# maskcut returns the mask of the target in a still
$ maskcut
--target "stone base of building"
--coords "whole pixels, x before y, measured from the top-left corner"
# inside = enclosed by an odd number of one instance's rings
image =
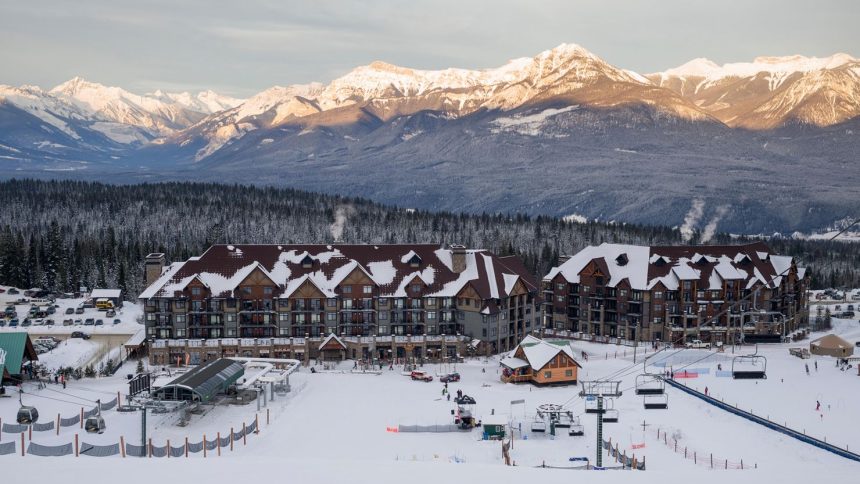
[[[149,344],[150,365],[195,365],[218,358],[241,357],[295,359],[308,363],[315,361],[340,361],[348,359],[370,362],[391,362],[424,361],[435,362],[452,361],[470,354],[469,338],[464,336],[378,336],[374,337],[341,337],[337,340],[343,343],[343,349],[330,350],[331,344],[324,349],[319,348],[325,338],[230,338],[199,340],[185,339],[155,340]]]

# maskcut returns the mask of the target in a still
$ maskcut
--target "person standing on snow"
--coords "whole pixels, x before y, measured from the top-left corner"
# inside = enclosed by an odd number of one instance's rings
[[[708,396],[709,392],[707,385],[704,390],[705,396]]]
[[[817,360],[816,361],[815,359],[814,364],[815,371],[818,371],[818,367]]]
[[[807,375],[811,374],[810,373],[810,372],[808,364],[809,363],[805,364],[805,370]]]
[[[816,404],[816,411],[820,411],[820,407],[821,407],[820,403],[817,399]]]

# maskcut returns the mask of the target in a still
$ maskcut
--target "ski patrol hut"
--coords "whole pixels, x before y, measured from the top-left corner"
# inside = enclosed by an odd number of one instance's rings
[[[501,364],[503,368],[502,381],[512,383],[519,383],[528,382],[536,385],[567,384],[577,384],[578,369],[582,367],[575,359],[571,347],[567,341],[548,341],[531,336],[527,336],[509,355],[502,359]]]
[[[833,334],[829,334],[815,340],[810,343],[810,353],[817,355],[831,356],[841,358],[846,358],[853,355],[854,349],[851,343],[838,336]]]
[[[29,334],[25,332],[16,332],[14,333],[0,333],[0,383],[7,381],[16,384],[22,381],[24,372],[25,362],[38,361],[38,356],[29,337]]]
[[[508,419],[507,415],[497,414],[486,416],[481,422],[482,430],[487,439],[494,440],[504,439],[506,432],[506,428],[508,424]]]

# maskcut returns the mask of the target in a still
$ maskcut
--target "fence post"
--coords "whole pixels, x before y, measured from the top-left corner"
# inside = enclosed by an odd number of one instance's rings
[[[694,451],[694,464],[697,464],[697,453],[698,452]]]
[[[126,453],[125,449],[124,438],[123,436],[120,436],[120,445],[121,455],[124,459],[126,457]]]
[[[83,407],[81,407],[80,416],[80,428],[83,429],[84,417],[84,411]]]
[[[255,434],[259,434],[260,433],[259,424],[259,415],[257,414],[255,414]],[[267,412],[268,414],[268,410],[267,408]]]
[[[234,430],[232,426],[230,429],[230,449],[232,453],[234,446]]]
[[[206,436],[207,435],[203,434],[203,455],[205,459],[207,456],[207,441]]]
[[[188,438],[186,435],[185,440],[185,458],[188,458]]]
[[[685,447],[684,452],[684,457],[687,458],[687,447]]]
[[[23,431],[21,434],[21,453],[22,457],[25,456],[25,437]]]
[[[728,467],[728,462],[726,458],[725,460],[725,468],[727,471]]]
[[[741,469],[742,471],[744,467],[743,466],[743,461],[742,458],[740,462]]]
[[[216,446],[217,452],[217,456],[221,457],[221,443],[220,432],[217,432],[217,437],[218,445]]]
[[[59,435],[61,417],[59,412],[57,416],[56,431],[56,435]]]
[[[246,425],[243,421],[243,445],[246,445],[247,441],[247,432]]]
[[[711,452],[710,457],[710,466],[713,470],[714,465],[713,467],[713,455]]]
[[[120,393],[121,392],[117,391],[117,405],[118,407],[121,403]]]
[[[78,457],[79,457],[79,436],[76,432],[75,437],[75,456]]]
[[[168,459],[170,458],[171,450],[170,441],[171,440],[167,439],[166,444],[167,449],[167,453],[166,455]]]
[[[32,425],[31,423],[28,427],[28,441],[32,442]]]
[[[267,427],[270,423],[270,409],[267,408],[267,413],[266,417]]]

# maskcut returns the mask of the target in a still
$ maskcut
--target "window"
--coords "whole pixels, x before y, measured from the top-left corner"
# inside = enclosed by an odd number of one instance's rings
[[[662,312],[662,308],[663,309],[661,304],[655,304],[653,309],[655,313],[659,313]]]
[[[705,296],[705,292],[701,290],[700,290],[696,292],[696,295],[697,299],[703,299]]]
[[[342,293],[346,294],[350,294],[352,293],[352,289],[351,285],[346,285],[342,286]]]
[[[175,332],[177,338],[181,338],[185,337],[185,329],[176,329]]]
[[[378,316],[379,320],[383,321],[388,319],[388,313],[384,311],[382,312],[380,312]]]
[[[180,309],[184,309],[185,307],[185,301],[180,299],[181,300],[176,300],[175,303],[176,308]]]
[[[227,299],[227,303],[226,304],[228,308],[235,308],[236,306],[236,299],[230,298],[231,299]]]
[[[241,289],[241,290],[244,294],[249,295],[252,293],[252,288],[249,286],[243,286]]]
[[[287,313],[280,313],[279,316],[279,321],[283,323],[286,323],[290,321],[290,315]]]
[[[146,313],[146,320],[149,321],[155,321],[156,319],[156,315],[153,313]]]
[[[604,285],[604,278],[601,276],[597,276],[595,279],[595,283],[600,286]]]
[[[176,317],[175,322],[178,323],[184,324],[186,321],[186,316],[184,315],[176,315]]]
[[[290,334],[290,328],[286,327],[280,327],[279,330],[279,336],[289,336]]]
[[[373,287],[369,285],[365,285],[364,287],[363,285],[363,293],[367,295],[373,294],[372,293]]]
[[[564,290],[565,283],[559,283],[557,284],[556,285],[556,289],[559,290]]]
[[[573,370],[565,370],[565,377],[573,377]]]
[[[271,295],[273,292],[273,288],[268,286],[264,287],[264,294],[267,295]]]
[[[714,291],[711,291],[711,298],[714,299],[718,299],[720,296],[720,291],[716,290],[712,290]]]
[[[326,321],[329,322],[336,322],[337,318],[337,313],[329,312],[330,313],[326,313]]]
[[[548,379],[552,377],[552,372],[550,371],[544,371],[544,378]]]
[[[411,287],[411,292],[416,294],[421,292],[422,286],[419,284],[413,284]]]
[[[581,288],[583,293],[586,293],[590,291],[590,286],[586,285],[582,285]]]
[[[560,295],[558,296],[556,296],[557,303],[558,302],[564,302],[564,296]]]
[[[193,287],[191,293],[192,291],[192,295],[197,296],[199,296],[202,292],[201,288],[199,287]]]
[[[330,308],[335,308],[337,305],[337,299],[335,298],[328,298],[326,301],[326,306]]]
[[[707,305],[703,304],[700,304],[699,307],[699,312],[705,312],[707,308]]]
[[[229,323],[235,323],[236,321],[236,314],[233,313],[229,313],[225,315],[225,321]]]
[[[619,289],[618,293],[620,297],[627,297],[627,290],[625,289]]]
[[[344,299],[342,302],[342,309],[352,309],[353,305],[353,300],[351,299]]]
[[[304,324],[306,321],[305,314],[296,314],[295,317],[295,323],[298,324]]]
[[[378,329],[378,334],[381,335],[386,335],[388,334],[388,330],[387,326],[379,326]]]
[[[427,313],[426,317],[428,321],[435,320],[436,318],[436,312],[430,311],[432,312],[427,312]]]
[[[663,297],[663,293],[660,291],[656,291],[652,294],[654,294],[654,299],[662,299]]]
[[[691,287],[691,282],[689,281],[683,281],[683,288],[686,289],[690,289]]]
[[[426,298],[426,302],[427,306],[435,306],[436,302],[435,298],[431,298]]]

